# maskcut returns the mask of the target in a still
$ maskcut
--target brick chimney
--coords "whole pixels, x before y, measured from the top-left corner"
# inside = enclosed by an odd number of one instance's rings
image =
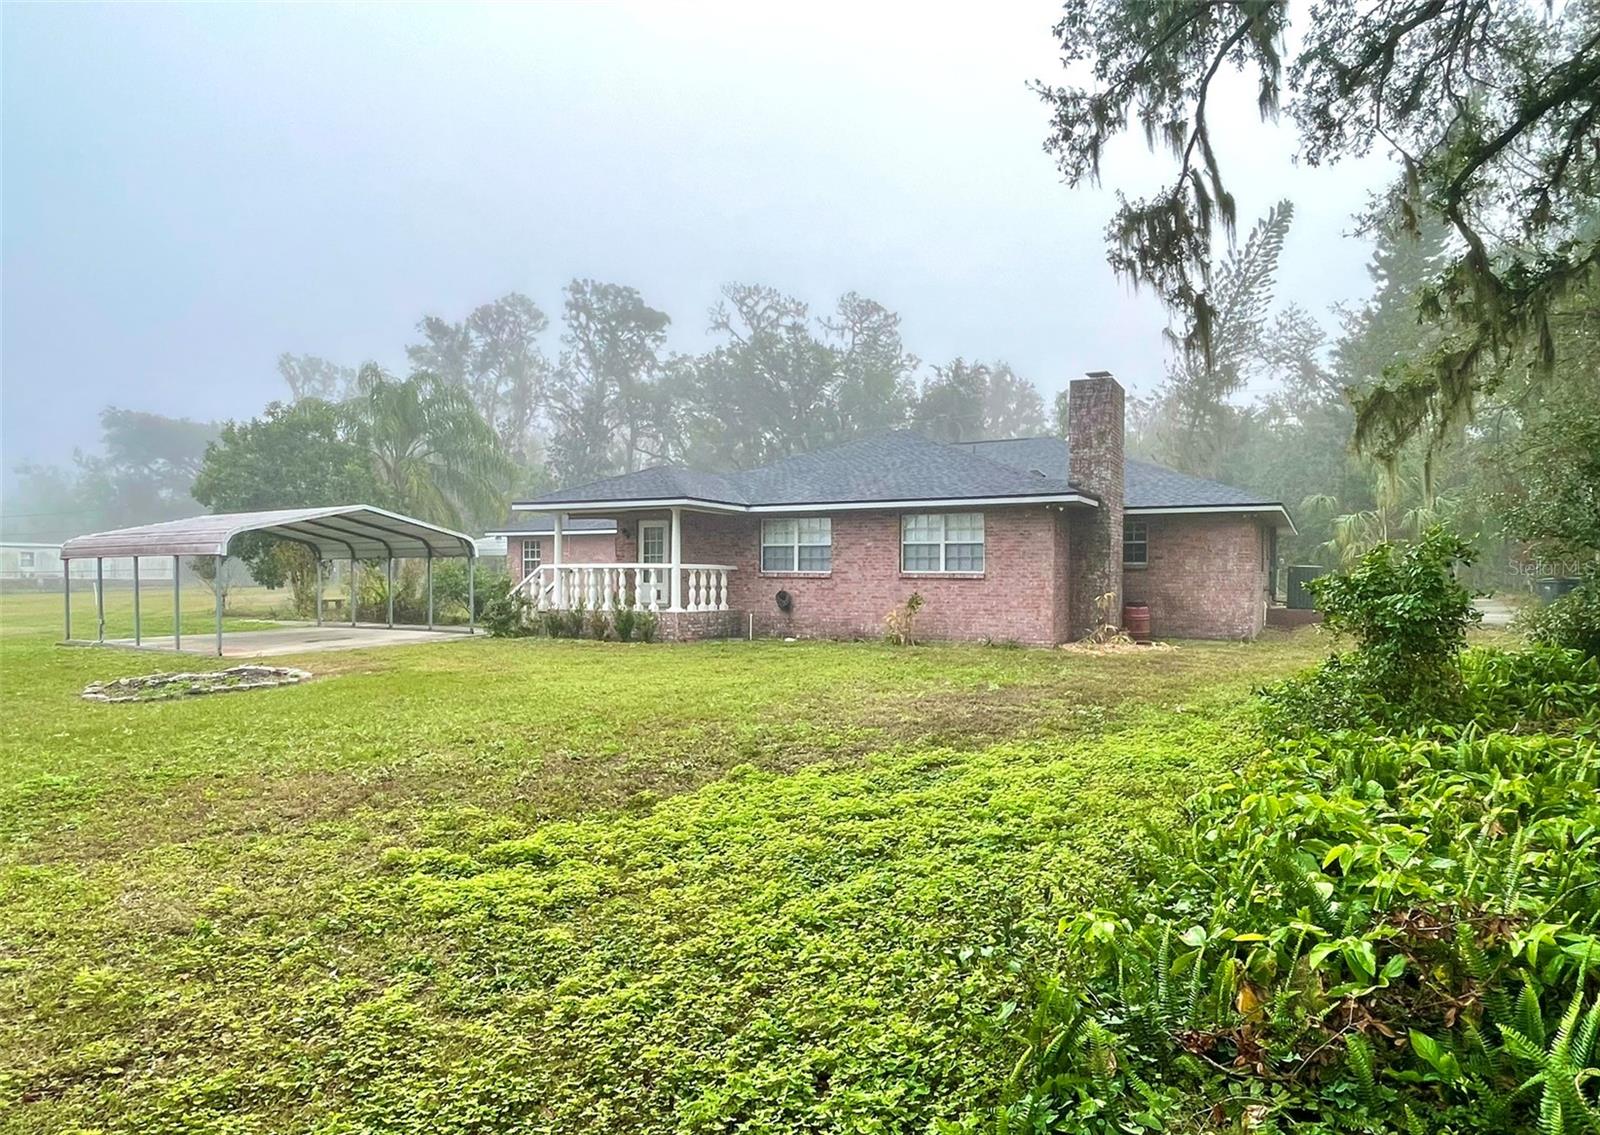
[[[1104,594],[1113,593],[1112,620],[1120,625],[1122,601],[1122,555],[1124,500],[1125,393],[1111,373],[1098,370],[1070,383],[1068,411],[1069,479],[1078,488],[1099,498],[1099,508],[1078,511],[1070,535],[1071,574],[1069,597],[1072,637],[1081,637],[1095,626],[1095,599]]]

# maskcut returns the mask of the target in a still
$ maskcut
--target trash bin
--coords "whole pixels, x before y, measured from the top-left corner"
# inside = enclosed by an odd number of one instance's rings
[[[1535,580],[1535,590],[1541,603],[1548,604],[1567,594],[1579,586],[1582,581],[1576,577],[1548,577]]]
[[[1289,608],[1309,610],[1315,608],[1314,599],[1306,584],[1326,573],[1326,569],[1318,565],[1290,565],[1287,570],[1287,588],[1286,603]]]

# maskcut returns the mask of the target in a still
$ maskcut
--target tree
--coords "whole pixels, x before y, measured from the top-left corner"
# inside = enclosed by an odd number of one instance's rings
[[[1017,375],[1005,361],[991,366],[958,358],[935,370],[933,376],[925,383],[912,416],[912,426],[938,440],[952,442],[1038,435],[1046,430],[1042,398],[1031,382]]]
[[[646,306],[636,289],[581,278],[567,285],[563,313],[562,355],[552,383],[550,407],[555,429],[552,460],[565,481],[582,482],[622,470],[639,469],[646,459],[659,459],[666,449],[665,414],[660,395],[661,352],[670,320],[665,313]]]
[[[313,355],[296,355],[286,352],[279,356],[277,366],[279,374],[289,388],[292,402],[314,399],[330,402],[342,401],[350,396],[354,389],[357,372],[355,368],[344,367]]]
[[[912,377],[919,361],[906,350],[900,334],[900,317],[875,301],[850,291],[840,298],[833,317],[819,319],[824,343],[833,353],[832,366],[837,377],[834,395],[833,442],[862,434],[904,425],[916,393]]]
[[[813,318],[807,303],[766,286],[734,283],[723,287],[721,301],[711,310],[709,330],[724,341],[697,358],[674,360],[668,384],[683,449],[697,461],[719,468],[745,468],[839,442],[866,432],[904,426],[915,389],[912,376],[919,361],[904,348],[898,316],[880,303],[852,292],[841,297],[831,315]]]
[[[352,438],[368,455],[378,489],[401,510],[431,522],[468,530],[501,516],[515,467],[500,449],[496,435],[479,414],[465,389],[422,370],[403,380],[388,375],[371,362],[361,368],[355,397],[343,407]]]
[[[481,416],[493,427],[503,450],[516,461],[530,461],[538,447],[536,426],[547,398],[551,368],[538,342],[550,323],[545,313],[528,297],[514,292],[474,309],[462,323],[452,323],[435,316],[426,316],[417,326],[425,341],[405,348],[413,367],[465,388]]]
[[[364,503],[382,506],[396,503],[376,483],[367,451],[353,439],[345,415],[339,408],[321,400],[309,399],[292,404],[270,403],[259,419],[224,424],[220,437],[208,447],[192,491],[195,499],[217,513]],[[269,588],[291,583],[297,609],[309,612],[314,594],[315,558],[302,546],[251,533],[236,540],[234,553],[245,562],[255,580]]]
[[[1399,168],[1392,190],[1364,213],[1364,224],[1388,223],[1413,234],[1428,216],[1448,225],[1457,243],[1420,305],[1449,335],[1439,346],[1358,399],[1357,440],[1369,451],[1389,461],[1415,436],[1441,438],[1470,415],[1476,397],[1494,389],[1507,353],[1530,343],[1543,371],[1555,362],[1551,318],[1562,298],[1589,279],[1600,264],[1600,234],[1584,226],[1600,194],[1600,147],[1593,146],[1600,110],[1600,5],[1553,5],[1333,0],[1313,7],[1292,60],[1283,56],[1290,6],[1266,0],[1206,4],[1078,0],[1054,29],[1067,66],[1092,61],[1092,85],[1036,86],[1053,113],[1047,145],[1069,185],[1097,180],[1106,144],[1136,120],[1152,148],[1163,144],[1177,162],[1173,180],[1151,199],[1120,202],[1109,232],[1109,259],[1116,272],[1156,293],[1185,318],[1185,347],[1209,358],[1218,309],[1211,284],[1212,245],[1217,228],[1231,236],[1237,212],[1211,139],[1208,109],[1214,82],[1224,66],[1254,75],[1262,117],[1276,116],[1287,87],[1306,163],[1320,167],[1385,145]]]
[[[1181,352],[1168,366],[1166,379],[1155,397],[1155,454],[1160,461],[1182,471],[1212,478],[1219,476],[1231,449],[1238,446],[1244,412],[1233,401],[1252,375],[1266,368],[1269,352],[1265,336],[1283,243],[1293,218],[1292,202],[1280,201],[1256,225],[1240,250],[1227,256],[1211,276],[1215,281],[1209,352]]]

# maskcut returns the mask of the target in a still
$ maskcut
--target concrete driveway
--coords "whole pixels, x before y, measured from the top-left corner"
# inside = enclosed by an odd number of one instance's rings
[[[253,658],[444,641],[464,641],[471,637],[464,628],[434,629],[419,627],[386,627],[335,625],[304,625],[253,631],[224,632],[221,656],[233,658]],[[216,638],[214,634],[183,635],[180,653],[216,656]],[[137,649],[173,652],[172,636],[145,636]],[[106,640],[104,645],[135,649],[134,639]]]

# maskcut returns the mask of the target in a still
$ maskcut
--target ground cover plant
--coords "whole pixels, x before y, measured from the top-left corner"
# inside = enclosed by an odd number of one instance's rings
[[[1253,645],[1199,644],[1128,657],[962,646],[755,642],[680,646],[490,638],[282,659],[317,671],[317,680],[262,696],[103,706],[77,698],[88,679],[169,669],[171,656],[57,647],[59,598],[0,595],[0,1128],[19,1131],[915,1131],[999,1101],[1036,973],[1058,956],[1060,911],[1093,908],[1124,877],[1130,840],[1253,752],[1248,689],[1311,661],[1317,641],[1276,637]]]
[[[1064,966],[1038,983],[1007,1101],[994,1112],[969,1115],[961,1129],[1121,1131],[1480,1132],[1539,1131],[1545,1135],[1600,1131],[1595,1085],[1600,1079],[1600,664],[1576,650],[1466,650],[1464,595],[1451,578],[1461,548],[1436,533],[1409,549],[1383,547],[1323,587],[1362,645],[1264,693],[1269,749],[1227,784],[1197,794],[1180,825],[1154,831],[1110,903],[1062,916]],[[1431,688],[1374,684],[1373,675],[1425,674]]]

